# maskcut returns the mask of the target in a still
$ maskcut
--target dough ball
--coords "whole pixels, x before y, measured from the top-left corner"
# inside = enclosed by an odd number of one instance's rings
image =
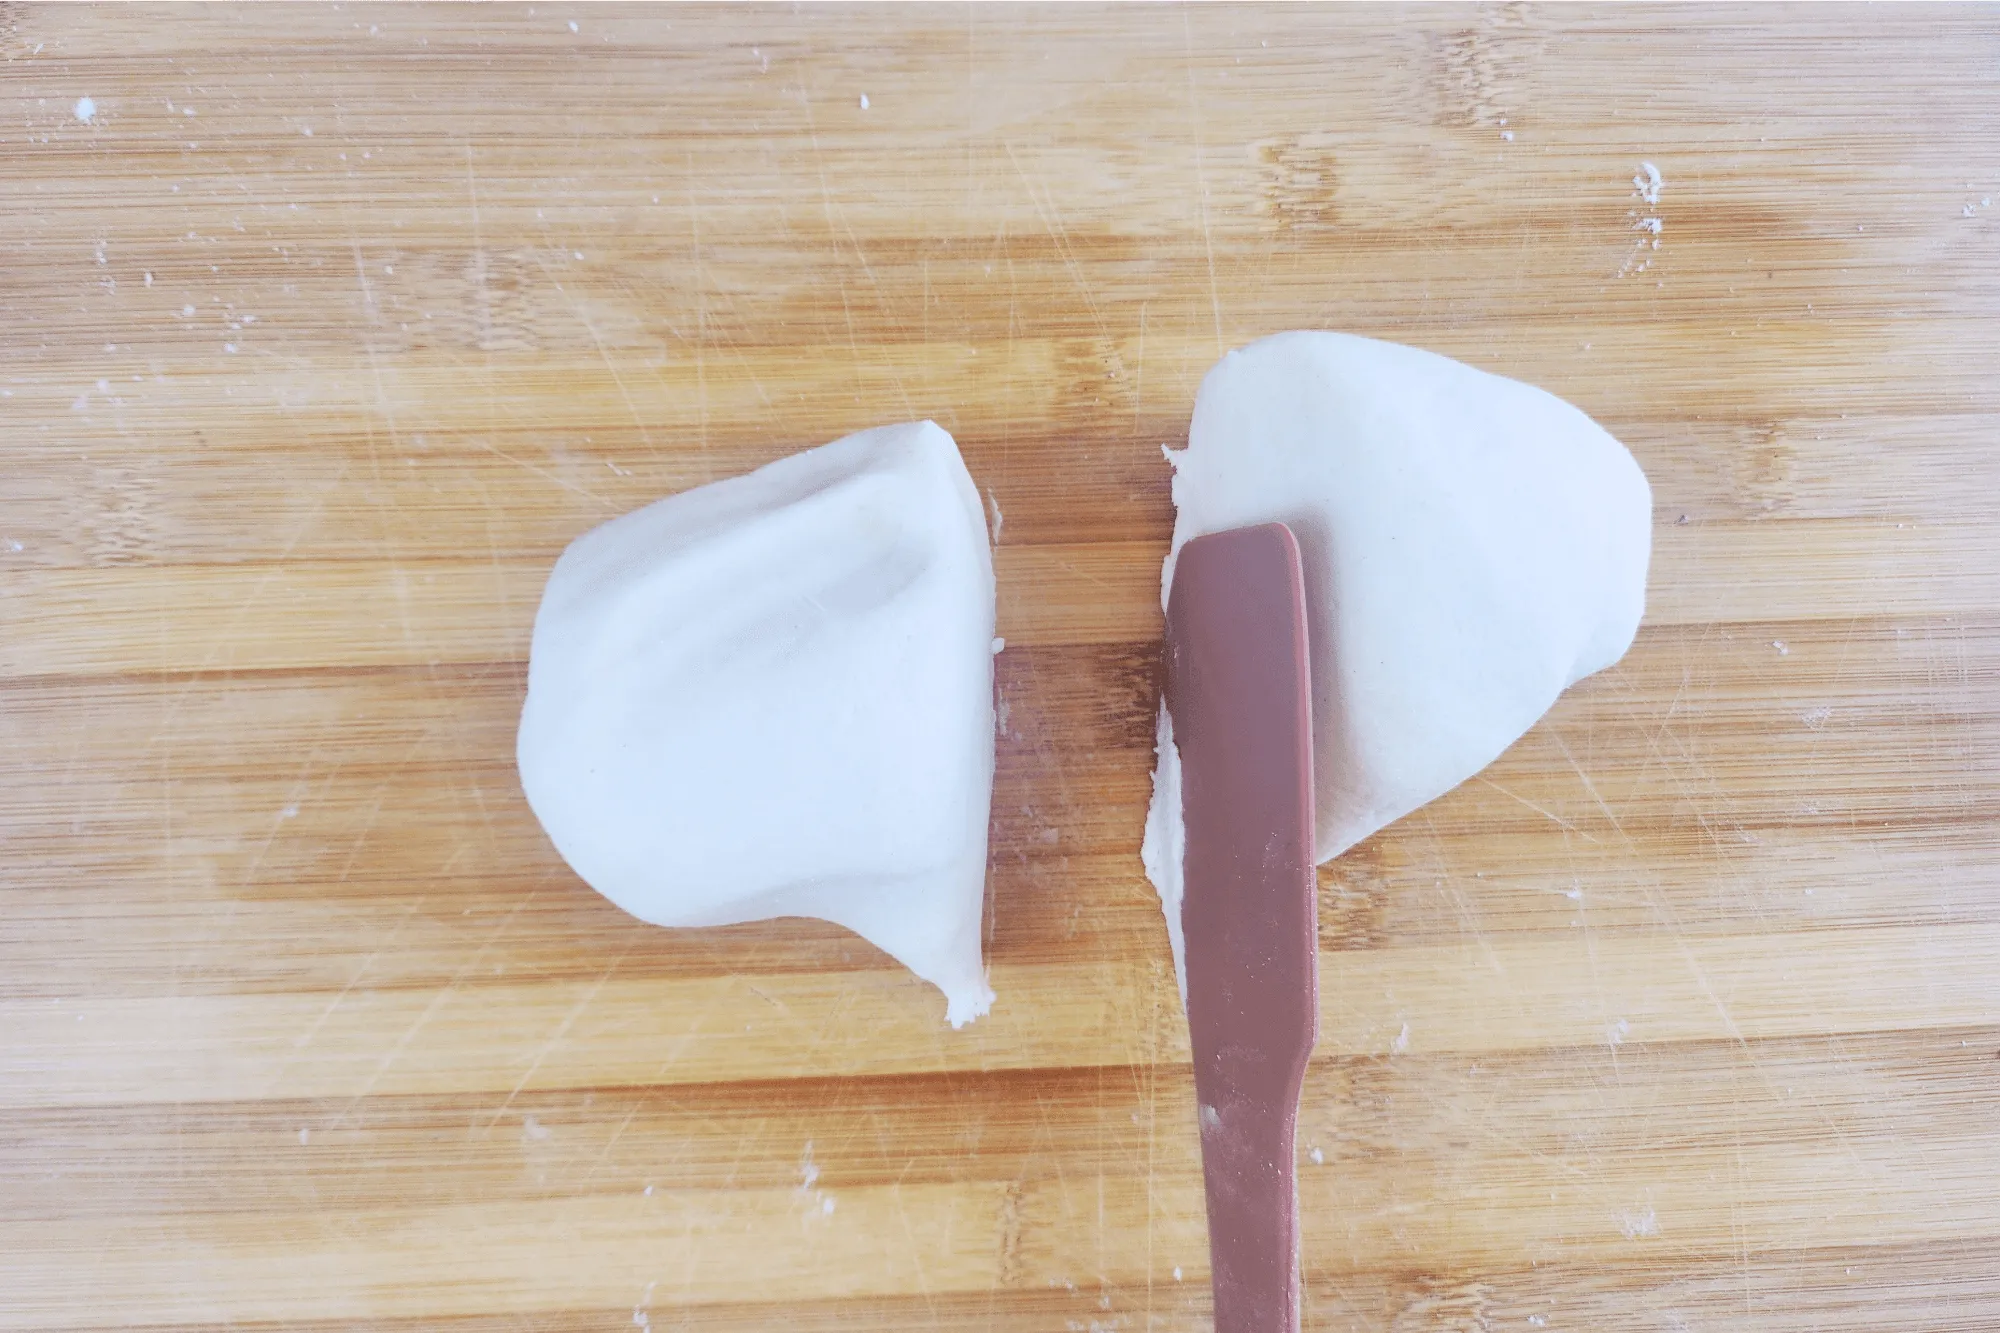
[[[638,918],[664,926],[715,925],[794,915],[824,918],[861,934],[944,991],[954,1026],[986,1012],[992,1000],[981,963],[980,934],[994,750],[992,688],[995,587],[983,508],[950,434],[925,421],[865,431],[741,476],[673,496],[583,534],[556,563],[536,618],[517,754],[527,800],[563,857],[590,886]]]
[[[1268,521],[1286,522],[1300,543],[1307,598],[1313,693],[1317,857],[1327,860],[1481,771],[1539,719],[1566,686],[1617,661],[1630,646],[1643,610],[1651,531],[1651,488],[1629,452],[1583,412],[1542,390],[1409,347],[1331,332],[1278,334],[1227,355],[1202,381],[1185,450],[1174,455],[1175,551],[1198,535]],[[1170,719],[1163,717],[1145,859],[1179,937],[1178,785]],[[1175,565],[1170,554],[1163,575],[1163,605]]]

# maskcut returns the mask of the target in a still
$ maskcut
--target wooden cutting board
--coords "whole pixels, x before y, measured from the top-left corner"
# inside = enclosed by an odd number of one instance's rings
[[[1566,395],[1632,445],[1655,484],[1657,549],[1647,623],[1626,662],[1579,687],[1491,770],[1324,869],[1321,1040],[1300,1129],[1307,1325],[1314,1330],[1988,1329],[2000,1326],[2000,450],[2000,18],[1987,9],[634,8],[42,8],[0,5],[0,1329],[1181,1330],[1205,1326],[1206,1250],[1186,1042],[1159,912],[1138,870],[1170,503],[1160,445],[1181,441],[1198,378],[1223,350],[1277,329],[1330,326],[1417,343]],[[1002,714],[988,918],[995,1012],[954,1034],[936,993],[838,929],[802,922],[671,933],[625,919],[564,870],[522,803],[511,753],[531,617],[550,562],[580,530],[648,501],[872,424],[928,416],[952,430],[999,519]]]

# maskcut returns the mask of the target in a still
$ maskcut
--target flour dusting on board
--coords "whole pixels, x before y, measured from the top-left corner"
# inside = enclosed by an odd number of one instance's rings
[[[1633,194],[1645,207],[1628,210],[1627,218],[1632,220],[1632,228],[1640,234],[1619,272],[1620,277],[1643,272],[1652,265],[1652,253],[1660,249],[1664,223],[1659,208],[1664,181],[1659,168],[1651,161],[1643,161],[1632,178]]]
[[[820,1170],[813,1158],[813,1143],[809,1140],[805,1145],[799,1168],[800,1184],[796,1193],[807,1202],[807,1217],[823,1217],[832,1215],[836,1209],[836,1201],[830,1193],[816,1186],[820,1176]]]
[[[1634,189],[1647,204],[1657,206],[1664,181],[1658,167],[1650,161],[1640,163],[1640,174],[1633,176]]]
[[[1615,1218],[1624,1237],[1629,1240],[1658,1236],[1660,1232],[1656,1209],[1649,1203],[1641,1208],[1615,1214]]]

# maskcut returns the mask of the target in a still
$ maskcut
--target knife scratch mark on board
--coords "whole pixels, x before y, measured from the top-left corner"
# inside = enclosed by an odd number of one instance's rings
[[[538,249],[531,249],[530,253],[548,278],[556,291],[561,294],[572,312],[588,333],[644,443],[652,453],[658,454],[658,447],[647,427],[595,324],[590,318],[581,301],[571,294],[550,268]]]
[[[1205,124],[1195,77],[1193,47],[1189,14],[1185,5],[1182,10],[1185,66],[1188,102],[1193,123],[1193,159],[1205,256],[1217,354],[1222,354],[1226,349],[1221,313],[1209,203],[1209,188],[1204,161]]]
[[[489,1133],[505,1114],[545,1061],[598,996],[629,954],[635,943],[628,942],[587,991],[567,1013],[554,1031],[538,1050],[519,1079],[486,1124]],[[637,934],[630,937],[635,942]]]

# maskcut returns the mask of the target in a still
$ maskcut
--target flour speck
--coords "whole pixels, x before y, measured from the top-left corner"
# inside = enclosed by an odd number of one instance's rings
[[[1646,250],[1660,250],[1664,221],[1658,210],[1664,181],[1658,168],[1652,162],[1641,162],[1639,173],[1632,176],[1633,194],[1651,211],[1643,215],[1636,208],[1626,215],[1633,220],[1633,229],[1642,233],[1618,273],[1619,277],[1646,271],[1652,264],[1651,258],[1640,258]]]
[[[1650,205],[1658,205],[1663,184],[1663,177],[1656,165],[1650,162],[1641,162],[1640,167],[1641,174],[1633,176],[1634,187],[1644,201]]]
[[[1655,1209],[1649,1204],[1642,1210],[1634,1210],[1616,1215],[1621,1232],[1627,1240],[1657,1236],[1659,1232],[1659,1225]]]
[[[75,117],[78,121],[87,124],[92,123],[97,112],[97,105],[91,97],[86,96],[77,100],[73,109]]]

